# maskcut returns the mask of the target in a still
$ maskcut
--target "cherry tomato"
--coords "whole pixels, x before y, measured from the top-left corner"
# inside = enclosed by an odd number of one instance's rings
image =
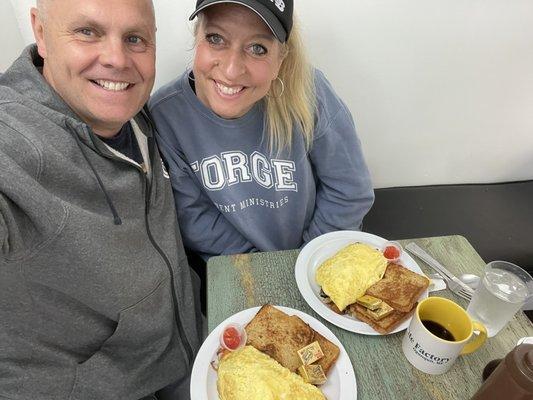
[[[227,327],[229,328],[226,328],[223,334],[223,339],[224,343],[229,349],[234,350],[238,348],[240,344],[241,340],[241,338],[240,334],[236,328],[232,327]]]
[[[392,260],[397,259],[400,255],[400,253],[399,249],[394,246],[387,246],[384,251],[383,253],[386,258],[390,260]]]

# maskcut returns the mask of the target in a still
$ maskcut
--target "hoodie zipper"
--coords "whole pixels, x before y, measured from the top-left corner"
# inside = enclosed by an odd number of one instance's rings
[[[164,261],[170,274],[171,290],[173,301],[175,319],[178,330],[182,339],[182,344],[185,350],[187,357],[187,364],[190,365],[193,358],[193,350],[187,338],[181,319],[179,315],[174,276],[174,272],[170,261],[164,252],[156,242],[151,232],[149,222],[149,206],[152,186],[147,178],[146,174],[143,170],[142,176],[145,184],[146,195],[145,202],[145,223],[148,237],[152,245],[160,255]]]
[[[121,158],[120,161],[125,162],[137,169],[141,174],[145,189],[145,223],[147,234],[151,244],[161,257],[165,263],[170,274],[172,298],[173,299],[174,317],[181,339],[182,345],[186,352],[187,364],[189,367],[193,359],[193,352],[192,347],[188,340],[179,314],[174,277],[174,273],[170,261],[164,252],[155,240],[150,229],[149,220],[149,207],[152,187],[147,177],[147,171],[138,164]],[[113,213],[115,224],[120,225],[121,221],[108,194],[95,169],[85,153],[82,145],[75,128],[67,121],[67,125],[71,130],[84,157],[91,168],[100,186]],[[85,124],[83,129],[92,137],[92,132]],[[148,152],[151,159],[153,145],[148,144]],[[150,143],[150,138],[147,142]]]

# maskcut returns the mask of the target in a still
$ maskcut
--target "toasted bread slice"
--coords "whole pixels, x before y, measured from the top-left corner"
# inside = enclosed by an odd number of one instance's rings
[[[379,298],[387,303],[396,310],[402,312],[409,312],[413,307],[422,293],[426,290],[430,283],[429,279],[397,264],[390,263],[387,267],[383,279],[370,287],[365,294]]]
[[[260,351],[268,355],[290,370],[295,372],[301,364],[297,351],[312,342],[315,332],[306,323],[296,316],[290,316],[279,310],[271,305],[267,304],[261,307],[261,308],[253,319],[247,324],[245,328],[247,335],[247,344],[251,345]]]
[[[395,310],[387,316],[377,321],[370,317],[367,313],[367,309],[360,305],[355,303],[349,306],[349,310],[350,314],[369,325],[378,332],[382,334],[387,334],[393,330],[401,323],[409,317],[414,311],[418,303],[414,304],[412,309],[407,312],[403,312]]]
[[[319,332],[314,331],[314,336],[312,342],[317,340],[324,354],[324,356],[315,363],[321,365],[322,368],[326,376],[327,376],[330,369],[334,364],[338,357],[340,353],[340,349],[333,343],[318,333]]]

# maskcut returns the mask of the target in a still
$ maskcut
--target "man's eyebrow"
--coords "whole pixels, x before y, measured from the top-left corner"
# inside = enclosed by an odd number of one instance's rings
[[[82,26],[92,27],[100,31],[105,31],[105,26],[100,23],[90,16],[81,14],[71,22],[69,26],[72,28]],[[140,23],[138,24],[133,24],[124,29],[124,32],[134,33],[135,32],[145,32],[150,34],[155,31],[155,29],[151,29],[151,25],[147,23]]]
[[[80,14],[69,24],[70,27],[79,26],[88,26],[93,27],[98,29],[102,29],[104,27],[103,26],[91,17],[86,15]]]

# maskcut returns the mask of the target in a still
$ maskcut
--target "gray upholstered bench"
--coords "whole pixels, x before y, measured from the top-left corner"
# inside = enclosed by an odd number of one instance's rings
[[[533,180],[526,181],[491,184],[440,185],[431,186],[403,187],[377,189],[375,204],[364,220],[363,230],[388,238],[400,239],[458,234],[465,236],[486,262],[499,259],[513,262],[533,273]]]

